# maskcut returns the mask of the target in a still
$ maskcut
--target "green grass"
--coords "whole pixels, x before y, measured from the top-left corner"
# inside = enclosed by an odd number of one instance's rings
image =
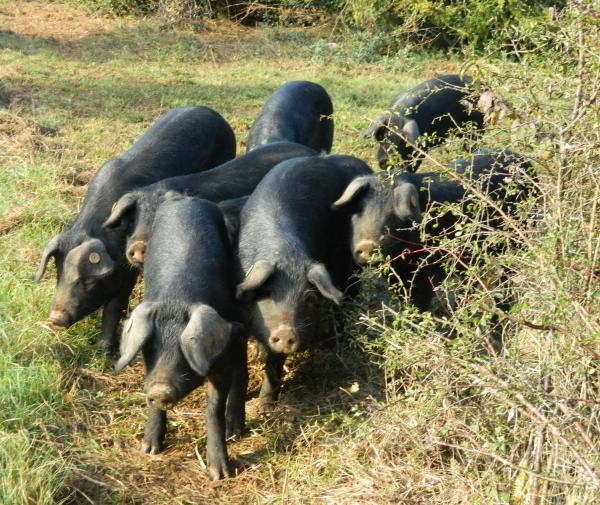
[[[54,448],[31,436],[26,430],[14,432],[0,431],[0,499],[2,503],[8,505],[28,503],[37,503],[42,504],[63,502],[60,498],[60,492],[66,473],[65,462],[61,459],[61,455]]]
[[[369,121],[398,93],[435,74],[459,71],[467,61],[457,56],[429,55],[407,49],[395,56],[376,57],[364,40],[331,40],[328,30],[271,28],[252,31],[222,22],[208,23],[201,33],[160,27],[160,19],[112,19],[93,16],[63,4],[34,1],[1,7],[0,17],[0,86],[12,99],[0,115],[0,502],[8,504],[235,503],[551,503],[526,496],[535,481],[530,474],[470,450],[483,449],[529,468],[536,423],[513,425],[508,420],[515,392],[478,382],[474,364],[495,372],[504,368],[508,377],[540,407],[592,463],[598,460],[573,434],[573,428],[536,389],[543,371],[552,370],[561,396],[593,398],[598,364],[577,343],[598,350],[598,292],[584,287],[574,269],[555,270],[554,226],[548,217],[548,234],[537,232],[531,254],[516,258],[523,267],[517,316],[571,327],[578,340],[547,332],[516,332],[506,344],[511,354],[503,361],[483,360],[477,341],[480,328],[457,309],[464,336],[449,343],[437,323],[391,302],[390,313],[373,306],[381,285],[346,311],[346,329],[355,340],[295,358],[289,367],[280,407],[270,419],[258,417],[249,401],[249,434],[228,447],[243,471],[234,479],[210,485],[202,469],[205,438],[202,408],[206,392],[197,390],[170,418],[169,451],[155,459],[137,454],[145,417],[140,365],[116,376],[93,344],[100,323],[96,315],[59,334],[44,324],[54,288],[53,270],[39,286],[31,280],[46,241],[69,224],[84,196],[85,182],[104,161],[124,151],[164,112],[179,105],[202,104],[216,108],[233,126],[242,153],[248,129],[268,94],[287,80],[304,79],[321,82],[333,97],[335,116],[334,152],[357,155],[374,166],[373,146],[361,136]],[[514,110],[562,122],[573,98],[573,66],[561,70],[562,60],[532,59],[525,63],[478,59],[482,75]],[[549,195],[548,216],[553,216],[552,187],[558,151],[547,131],[510,130],[511,116],[485,134],[487,147],[513,142],[515,150],[536,156]],[[573,245],[568,260],[586,262],[588,245],[581,230],[597,230],[598,223],[588,221],[594,185],[579,193],[573,189],[571,222],[563,231]],[[581,479],[580,469],[564,446],[547,436],[541,472],[559,478]],[[564,496],[567,503],[593,503],[593,494],[576,487],[544,486],[547,499]],[[593,442],[598,445],[597,408],[578,402],[570,414],[584,424]],[[568,159],[577,167],[597,164],[593,151],[581,150]],[[444,163],[462,154],[458,140],[435,152]],[[593,144],[596,129],[580,127],[577,139]],[[252,363],[251,392],[255,397],[259,379],[258,365]],[[587,321],[573,307],[576,302],[591,314]],[[590,179],[582,168],[575,179],[585,185]]]
[[[55,333],[44,324],[53,291],[53,272],[38,286],[31,281],[39,255],[47,240],[69,224],[83,195],[82,187],[71,183],[97,169],[104,161],[124,151],[164,112],[179,105],[202,104],[214,107],[229,121],[237,134],[241,153],[250,124],[269,93],[288,79],[309,79],[324,84],[332,96],[336,109],[335,152],[352,152],[369,158],[371,148],[359,135],[372,117],[398,89],[409,87],[420,79],[419,71],[403,75],[402,79],[385,78],[382,68],[375,68],[377,79],[358,62],[334,55],[339,61],[332,65],[318,34],[276,29],[253,32],[228,25],[206,35],[158,29],[156,21],[101,21],[79,40],[45,31],[43,17],[33,9],[14,18],[14,27],[0,34],[2,83],[13,100],[7,110],[1,110],[2,147],[7,156],[0,163],[0,223],[8,223],[0,241],[1,272],[0,277],[0,372],[1,500],[5,504],[51,504],[65,498],[81,504],[88,495],[96,503],[136,502],[140,487],[125,492],[109,478],[107,488],[79,475],[101,476],[108,471],[143,473],[129,451],[115,455],[106,445],[108,438],[135,449],[144,418],[140,382],[108,393],[95,379],[97,375],[114,380],[92,345],[99,324],[96,316],[81,322],[65,333]],[[249,456],[261,476],[269,473],[263,460],[286,466],[298,432],[295,424],[275,419],[250,423],[267,441],[261,456]],[[54,14],[45,6],[42,11],[59,19],[71,12],[70,24],[87,27],[86,14],[58,4]],[[142,493],[146,500],[171,495],[159,485]],[[172,422],[172,431],[191,431],[186,418]],[[199,410],[196,440],[203,453],[203,427]],[[338,406],[331,406],[332,418],[327,424],[338,424]],[[114,425],[106,426],[106,414],[117,409]],[[278,477],[271,492],[276,494],[281,483]],[[91,379],[76,368],[91,369]],[[113,459],[126,460],[111,469]],[[27,28],[35,24],[40,21],[33,35]],[[431,68],[448,63],[430,61]]]

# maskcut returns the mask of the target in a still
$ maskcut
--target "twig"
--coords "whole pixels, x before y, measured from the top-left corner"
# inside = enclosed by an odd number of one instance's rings
[[[481,305],[482,310],[495,315],[509,321],[519,325],[527,327],[531,329],[542,331],[555,331],[564,334],[569,334],[566,330],[561,328],[558,326],[550,324],[543,324],[535,323],[513,316],[506,312],[495,307],[491,307],[484,304]]]
[[[197,443],[196,445],[195,443],[194,450],[200,466],[202,470],[206,470],[207,467],[198,449]]]
[[[120,489],[109,484],[98,480],[91,477],[87,475],[80,470],[76,468],[73,468],[80,477],[85,480],[92,483],[97,485],[108,489],[112,491],[119,491]]]
[[[543,474],[537,473],[522,466],[517,465],[495,453],[486,451],[481,449],[473,449],[442,441],[434,441],[433,442],[439,445],[471,453],[478,454],[494,459],[503,464],[532,476],[551,482],[581,487],[586,487],[590,485],[588,483],[576,482],[559,479]]]
[[[542,449],[545,437],[545,425],[540,425],[534,438],[534,451],[533,472],[536,474],[540,474],[542,459]],[[537,475],[532,475],[533,478],[529,495],[530,497],[530,503],[533,505],[537,502],[538,494],[538,479]],[[549,392],[550,386],[550,377],[547,373],[543,379],[543,389],[546,394]]]
[[[571,3],[581,12],[589,15],[595,18],[596,19],[600,19],[600,14],[598,13],[590,7],[586,5],[580,0],[571,0]]]
[[[594,453],[598,453],[600,452],[583,427],[579,421],[575,421],[573,425],[578,432],[582,438],[587,444],[589,449]],[[565,416],[572,416],[572,413],[570,409],[560,401],[557,401],[556,404]]]
[[[600,489],[600,478],[591,466],[573,445],[549,419],[534,405],[520,393],[516,393],[514,396],[526,409],[522,411],[528,417],[535,421],[544,423],[550,431],[571,453],[588,476],[594,488]],[[470,362],[467,365],[490,377],[495,382],[503,389],[507,391],[511,390],[510,385],[505,381],[488,369],[476,363]],[[506,399],[515,408],[519,407],[509,399]],[[463,361],[457,358],[452,358],[461,362],[465,365]],[[492,390],[492,393],[498,394],[498,392]]]
[[[585,72],[584,59],[585,51],[583,30],[579,22],[578,39],[579,54],[578,59],[578,65],[577,86],[570,119],[572,121],[576,118],[579,111],[582,98],[584,74]]]
[[[588,239],[588,259],[590,262],[590,268],[594,269],[594,244],[593,244],[595,233],[594,235],[594,231],[596,227],[597,211],[598,200],[600,199],[600,187],[596,186],[593,200],[588,231],[589,238]],[[586,283],[586,292],[590,289],[592,280],[592,276],[589,276]]]

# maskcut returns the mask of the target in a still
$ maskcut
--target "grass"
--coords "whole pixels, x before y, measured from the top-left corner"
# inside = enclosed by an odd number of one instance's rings
[[[96,315],[59,334],[44,324],[54,287],[51,279],[34,286],[32,278],[45,241],[68,225],[78,208],[90,177],[104,161],[124,151],[166,110],[184,104],[207,104],[222,113],[236,131],[240,153],[253,118],[270,92],[287,80],[308,79],[325,85],[334,100],[336,129],[333,152],[355,154],[375,166],[372,145],[361,136],[370,119],[384,108],[392,96],[434,74],[460,71],[465,62],[456,56],[428,56],[407,51],[396,57],[374,59],[361,45],[333,39],[326,29],[248,29],[222,21],[205,23],[199,32],[162,26],[160,19],[114,19],[90,14],[66,4],[37,1],[6,4],[0,8],[0,112],[0,501],[5,504],[298,503],[487,503],[594,503],[594,490],[575,486],[565,488],[532,478],[534,448],[543,447],[542,465],[535,473],[559,479],[581,481],[581,469],[565,446],[524,418],[521,410],[510,406],[520,388],[594,465],[598,457],[575,437],[569,419],[582,423],[594,447],[598,447],[597,362],[567,335],[520,329],[507,343],[509,355],[501,361],[481,361],[477,339],[464,336],[450,344],[435,322],[387,300],[389,310],[383,310],[377,286],[347,310],[345,331],[356,338],[296,357],[290,364],[280,404],[272,418],[261,418],[256,411],[259,365],[252,359],[247,436],[228,445],[240,471],[238,477],[211,484],[202,470],[205,438],[203,416],[204,390],[197,390],[170,415],[167,452],[152,458],[137,453],[145,418],[141,364],[118,375],[92,345],[100,324]],[[597,284],[575,295],[589,318],[577,314],[563,279],[578,287],[581,277],[550,275],[541,263],[522,255],[527,267],[517,280],[523,288],[519,315],[539,321],[539,311],[546,310],[546,322],[575,330],[592,352],[598,353]],[[543,85],[562,63],[529,60],[529,68],[507,60],[477,61],[512,109],[560,115],[573,98],[572,67],[561,73],[563,95]],[[486,133],[486,146],[514,143],[517,150],[537,157],[545,185],[551,186],[556,152],[551,140],[530,141],[548,132],[509,129],[513,117]],[[569,398],[569,418],[544,396],[527,389],[549,370],[557,377],[557,394]],[[585,216],[593,250],[598,223],[589,220],[594,185],[586,194],[573,195],[573,214]],[[462,150],[458,141],[435,153],[442,163],[456,158]],[[542,239],[533,250],[553,266],[552,248]],[[565,234],[579,244],[582,228],[564,226]],[[458,307],[456,317],[469,332],[474,325]],[[593,141],[594,129],[590,127],[577,138]],[[543,487],[546,498],[532,497],[533,486]],[[586,155],[589,168],[598,165],[592,150]],[[499,386],[497,380],[510,380],[514,390]],[[572,258],[590,258],[571,247]]]

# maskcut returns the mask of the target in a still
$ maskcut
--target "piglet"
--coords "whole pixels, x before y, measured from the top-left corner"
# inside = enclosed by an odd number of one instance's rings
[[[207,438],[207,464],[210,477],[216,479],[231,476],[226,447],[226,434],[241,433],[244,423],[244,403],[247,384],[246,339],[243,328],[236,320],[238,311],[234,295],[231,274],[231,247],[222,213],[216,204],[196,198],[178,196],[167,200],[158,208],[152,234],[148,244],[144,274],[145,299],[132,313],[124,328],[121,345],[121,355],[115,367],[118,372],[132,362],[139,351],[143,354],[146,371],[145,389],[149,414],[141,449],[143,453],[156,454],[162,450],[166,429],[167,411],[206,380],[208,384],[208,396],[206,410]]]

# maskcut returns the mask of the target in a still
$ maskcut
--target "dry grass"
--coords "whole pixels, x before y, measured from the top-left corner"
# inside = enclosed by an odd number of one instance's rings
[[[170,413],[166,450],[158,456],[150,457],[138,453],[145,420],[145,401],[141,393],[143,370],[140,364],[119,375],[83,367],[67,373],[65,388],[72,390],[73,411],[65,420],[69,424],[71,436],[65,448],[77,461],[69,480],[70,487],[93,499],[95,503],[110,503],[115,494],[122,494],[126,504],[140,498],[146,503],[192,503],[216,500],[220,503],[253,503],[274,500],[287,492],[289,503],[303,503],[307,490],[316,499],[320,493],[329,494],[325,489],[309,489],[304,475],[299,482],[292,482],[283,463],[291,458],[300,458],[307,470],[323,464],[322,443],[322,437],[334,435],[338,428],[338,417],[356,405],[366,408],[379,404],[375,397],[381,394],[381,385],[374,381],[355,394],[348,393],[353,383],[364,380],[360,370],[347,370],[332,350],[318,350],[310,358],[303,356],[289,365],[289,372],[278,408],[269,418],[262,418],[257,411],[257,398],[261,365],[251,359],[250,378],[250,399],[247,405],[248,434],[240,439],[229,441],[229,451],[235,462],[238,474],[235,478],[216,483],[210,482],[204,470],[203,447],[206,435],[203,414],[206,397],[203,387],[194,392]],[[321,363],[333,365],[340,369],[335,376],[322,372]]]
[[[550,362],[568,399],[569,415],[560,412],[553,397],[548,418],[573,441],[578,428],[567,423],[597,410],[597,340],[586,334],[589,354],[568,338],[525,328],[507,342],[511,359],[482,364],[480,348],[475,365],[450,347],[444,333],[425,324],[419,331],[390,330],[390,323],[400,313],[401,324],[415,323],[414,315],[381,310],[381,299],[351,308],[371,317],[348,316],[348,333],[361,335],[360,344],[335,343],[291,360],[280,403],[270,419],[259,416],[255,407],[261,368],[252,355],[247,435],[228,444],[239,475],[221,482],[209,482],[203,469],[205,391],[201,387],[171,413],[165,453],[152,458],[137,453],[146,417],[142,390],[143,370],[139,364],[116,376],[91,344],[97,331],[97,317],[78,324],[66,334],[57,334],[42,324],[52,292],[52,281],[33,287],[30,278],[45,240],[67,224],[85,193],[85,186],[101,162],[122,151],[166,109],[199,100],[222,111],[237,132],[240,149],[250,123],[270,90],[286,79],[304,78],[322,81],[333,95],[336,108],[335,151],[352,153],[373,162],[371,146],[359,137],[367,121],[397,92],[434,73],[457,72],[462,64],[455,59],[421,59],[365,64],[334,52],[305,52],[317,30],[252,30],[227,22],[204,22],[199,33],[162,26],[160,20],[116,19],[91,15],[59,2],[16,2],[0,6],[0,38],[6,46],[0,57],[0,162],[6,182],[0,209],[0,244],[3,261],[1,302],[10,309],[0,315],[0,341],[15,350],[10,363],[44,358],[58,368],[57,382],[65,398],[54,419],[35,419],[31,433],[63,458],[68,471],[58,497],[71,504],[321,503],[342,504],[388,504],[563,503],[560,493],[552,496],[552,479],[580,479],[568,450],[545,431],[540,446],[539,424],[521,419],[529,411],[520,402],[508,422],[508,413],[520,390],[505,387],[503,369],[516,374],[516,383],[536,399],[540,388],[527,389]],[[550,307],[547,279],[534,270],[516,280],[529,296],[523,317],[540,320],[536,307]],[[559,359],[571,347],[589,372],[575,404],[569,387],[578,381]],[[496,86],[505,86],[512,109],[540,110],[511,74]],[[388,346],[384,348],[364,335],[373,320],[385,326],[376,333]],[[495,145],[510,139],[507,129],[490,133],[486,142]],[[595,417],[585,425],[593,447],[599,446]],[[454,159],[458,150],[451,146],[436,153],[436,159]],[[548,163],[539,165],[547,184],[556,169]],[[517,67],[501,62],[492,73],[510,72]],[[489,444],[515,441],[508,451]],[[532,495],[536,484],[545,500]],[[530,471],[537,460],[539,475]]]
[[[55,39],[59,43],[66,43],[80,40],[91,35],[109,32],[114,26],[114,21],[103,17],[89,16],[84,16],[81,11],[63,3],[59,4],[40,2],[13,2],[12,4],[3,6],[0,12],[2,24],[4,28],[19,34],[50,39]],[[131,26],[133,21],[126,22]]]
[[[147,23],[137,18],[113,18],[88,13],[64,3],[28,2],[19,1],[0,9],[0,24],[6,32],[22,37],[41,40],[56,46],[66,58],[84,52],[93,44],[101,47],[110,45],[116,39],[115,34],[131,32],[144,28],[155,30],[166,29],[154,21]],[[226,20],[215,21],[205,20],[202,26],[201,40],[208,50],[208,57],[220,65],[230,52],[236,52],[242,44],[259,37],[257,31]],[[143,41],[138,41],[140,47],[130,49],[144,49]],[[170,38],[170,30],[165,31],[165,39]]]

